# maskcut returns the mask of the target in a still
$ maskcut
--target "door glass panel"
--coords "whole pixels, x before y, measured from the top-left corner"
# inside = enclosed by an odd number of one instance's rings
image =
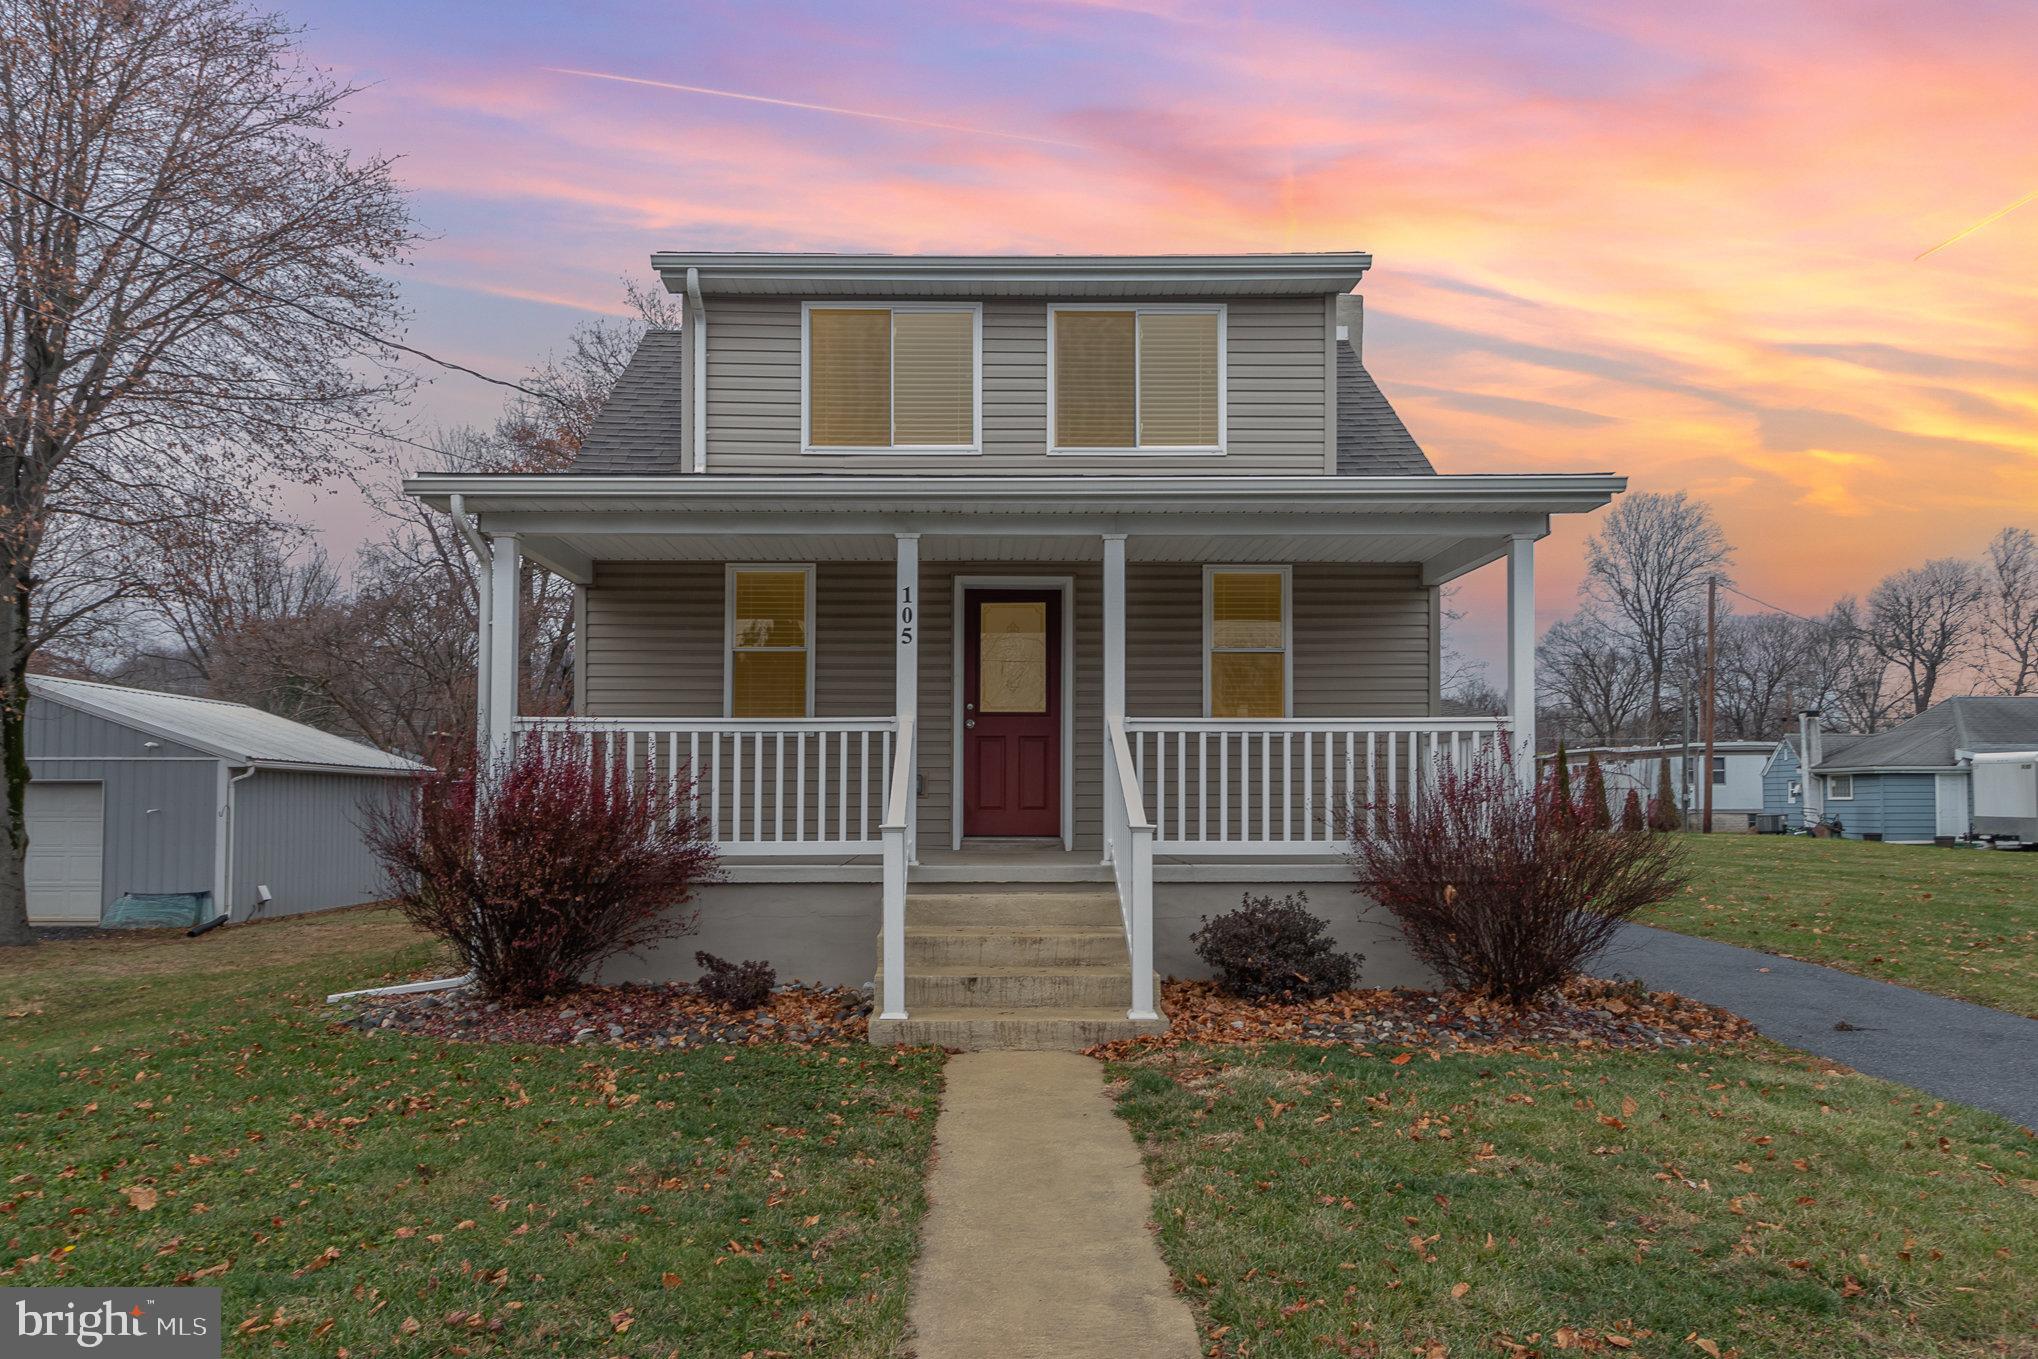
[[[1047,709],[1047,604],[1043,601],[986,602],[980,604],[979,709],[986,713],[1045,713]]]

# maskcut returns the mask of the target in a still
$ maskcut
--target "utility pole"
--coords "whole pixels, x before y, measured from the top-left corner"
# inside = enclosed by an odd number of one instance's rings
[[[1704,685],[1702,697],[1702,733],[1704,749],[1701,833],[1710,834],[1713,828],[1713,778],[1717,673],[1717,595],[1718,579],[1715,574],[1708,579],[1707,634]]]

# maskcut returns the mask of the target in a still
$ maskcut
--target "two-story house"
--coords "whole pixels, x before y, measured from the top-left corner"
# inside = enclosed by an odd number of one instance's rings
[[[642,964],[652,975],[687,976],[692,949],[773,960],[785,975],[878,982],[874,1040],[1074,1045],[1156,1026],[1156,973],[1197,974],[1189,933],[1243,893],[1305,891],[1381,983],[1417,978],[1389,923],[1361,926],[1335,822],[1345,806],[1417,797],[1439,760],[1533,742],[1533,550],[1556,514],[1593,511],[1624,487],[1611,474],[1438,475],[1365,369],[1358,285],[1371,257],[1351,254],[988,257],[659,253],[653,267],[686,304],[682,329],[647,334],[571,470],[556,475],[417,477],[408,492],[454,516],[487,566],[480,729],[498,747],[532,731],[614,752],[639,778],[685,778],[714,826],[730,876],[702,897],[702,935]],[[1507,571],[1509,716],[1475,720],[1440,716],[1440,588],[1495,561]],[[516,714],[514,578],[524,557],[572,581],[578,590],[576,715],[538,720]]]

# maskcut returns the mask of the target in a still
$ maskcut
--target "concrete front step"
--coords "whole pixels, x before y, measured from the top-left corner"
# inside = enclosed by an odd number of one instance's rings
[[[1107,926],[1055,926],[1023,929],[999,926],[907,926],[905,954],[909,974],[925,969],[964,967],[1036,967],[1050,969],[1088,965],[1126,965],[1127,949],[1122,928],[1115,923]]]
[[[886,1020],[874,1016],[869,1022],[869,1041],[874,1044],[911,1046],[934,1045],[973,1051],[1006,1050],[1054,1050],[1077,1051],[1101,1043],[1166,1031],[1166,1020],[1138,1021],[1127,1020],[1124,1009],[1094,1009],[1061,1011],[962,1009],[928,1009],[910,1013],[906,1020]]]
[[[981,1008],[999,1010],[1044,1009],[1063,1010],[1124,1009],[1130,1005],[1131,976],[1122,960],[1117,965],[1054,969],[1040,967],[966,968],[907,969],[905,990],[907,1010]]]
[[[977,926],[1022,929],[1065,926],[1122,927],[1121,914],[1115,892],[997,892],[979,891],[962,893],[911,893],[906,903],[906,919],[909,929],[925,926]]]

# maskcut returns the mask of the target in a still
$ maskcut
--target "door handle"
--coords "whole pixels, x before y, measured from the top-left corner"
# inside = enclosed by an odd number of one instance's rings
[[[971,718],[970,719],[966,719],[964,725],[966,729],[973,729],[976,723],[975,719]]]

